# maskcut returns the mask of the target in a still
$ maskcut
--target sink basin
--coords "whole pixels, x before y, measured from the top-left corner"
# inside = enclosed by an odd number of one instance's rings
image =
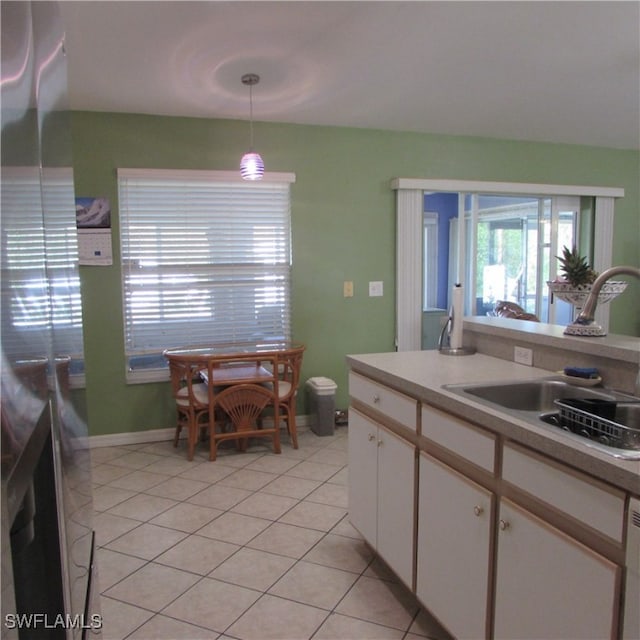
[[[444,385],[451,390],[458,390],[508,409],[520,411],[545,412],[555,410],[554,400],[564,398],[594,398],[610,400],[616,399],[603,390],[579,388],[561,380],[541,379],[518,382],[483,383],[463,385]]]
[[[640,402],[634,403],[619,403],[616,408],[615,421],[623,425],[628,428],[640,431]]]
[[[588,388],[575,386],[557,378],[542,378],[531,380],[443,385],[443,388],[456,394],[495,408],[501,408],[507,413],[537,426],[545,425],[556,432],[560,431],[570,438],[577,439],[587,445],[615,457],[635,460],[640,459],[640,401],[636,398],[603,388]],[[591,405],[596,406],[602,401],[612,401],[615,405],[615,417],[611,416],[611,421],[605,419],[605,432],[569,425],[561,419],[555,400],[570,400],[595,400]],[[592,417],[597,422],[602,422],[601,418],[587,413],[586,418],[590,426]]]

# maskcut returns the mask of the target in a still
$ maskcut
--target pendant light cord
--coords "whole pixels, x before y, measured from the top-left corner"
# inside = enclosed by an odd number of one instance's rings
[[[253,151],[253,102],[252,93],[253,85],[257,84],[260,80],[259,75],[252,73],[244,74],[241,79],[242,83],[249,87],[250,107],[250,150]]]
[[[253,140],[254,142],[253,133],[253,119],[252,96],[252,90],[253,84],[249,84],[250,102],[250,151],[253,151]]]

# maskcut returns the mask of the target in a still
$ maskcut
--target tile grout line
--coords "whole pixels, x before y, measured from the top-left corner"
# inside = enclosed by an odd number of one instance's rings
[[[347,519],[348,514],[346,513],[331,525],[330,529],[311,529],[322,533],[322,536],[307,549],[302,556],[293,558],[290,556],[271,551],[262,550],[261,553],[275,555],[293,560],[293,564],[280,576],[276,579],[266,589],[258,589],[235,583],[229,580],[224,580],[220,578],[214,578],[211,574],[225,562],[231,559],[244,549],[259,551],[258,549],[254,549],[248,545],[259,536],[269,529],[272,525],[277,523],[293,509],[297,506],[304,502],[317,505],[325,506],[346,511],[345,507],[326,501],[324,502],[308,498],[310,495],[324,487],[330,486],[335,487],[346,487],[344,482],[331,483],[331,480],[347,469],[347,464],[335,464],[331,462],[319,462],[308,460],[316,454],[323,451],[345,451],[345,446],[334,446],[336,441],[333,441],[325,446],[313,448],[318,449],[305,458],[299,459],[295,458],[296,463],[284,471],[273,473],[274,477],[271,481],[264,485],[255,489],[251,489],[251,493],[232,505],[228,507],[209,521],[193,531],[186,532],[172,527],[170,525],[156,524],[151,523],[152,520],[181,504],[192,504],[195,506],[205,506],[188,502],[189,500],[213,486],[217,485],[227,477],[232,474],[242,470],[257,471],[264,473],[269,473],[269,471],[263,471],[259,469],[249,469],[250,466],[259,460],[276,454],[263,453],[245,464],[240,466],[233,466],[229,465],[230,472],[225,476],[212,482],[208,481],[197,480],[193,478],[185,478],[180,475],[186,471],[181,469],[176,473],[167,474],[165,479],[138,492],[100,512],[107,514],[109,510],[114,508],[131,498],[140,495],[163,498],[173,500],[175,504],[171,505],[152,516],[148,519],[143,521],[138,521],[137,525],[127,532],[118,535],[106,544],[110,544],[130,532],[138,528],[144,524],[148,524],[184,534],[184,537],[167,548],[151,559],[142,558],[129,553],[109,549],[105,546],[100,548],[127,556],[134,557],[143,561],[145,563],[131,574],[128,574],[114,583],[108,588],[110,589],[148,565],[153,564],[179,570],[197,577],[196,582],[164,606],[162,610],[158,612],[134,605],[110,596],[104,596],[104,597],[137,607],[145,611],[149,611],[153,614],[149,620],[158,615],[166,615],[161,612],[175,601],[197,585],[203,582],[205,578],[216,580],[256,592],[260,594],[257,600],[240,614],[227,628],[228,629],[234,624],[258,602],[266,595],[292,602],[298,602],[295,600],[274,594],[270,594],[269,590],[285,577],[288,573],[302,562],[337,569],[353,575],[355,578],[351,585],[330,610],[318,606],[305,603],[300,603],[328,613],[309,637],[315,636],[331,615],[338,613],[336,609],[353,588],[375,561],[375,555],[369,560],[364,568],[358,572],[341,569],[324,564],[319,561],[305,559],[318,545],[330,535],[334,535],[346,539],[354,539],[353,537],[339,533],[333,531]],[[232,511],[233,509],[247,500],[260,493],[264,493],[279,497],[287,497],[295,499],[297,501],[283,512],[274,520],[260,516],[250,515],[248,517],[256,518],[269,522],[268,526],[241,545],[229,556],[220,561],[213,567],[205,575],[193,572],[183,568],[179,568],[164,564],[157,560],[160,556],[186,540],[191,536],[200,535],[198,532],[226,513],[235,513],[239,515],[246,515]],[[312,480],[309,478],[300,478],[294,475],[288,473],[306,461],[321,465],[325,465],[329,467],[336,467],[335,472],[322,480],[319,481],[319,485],[300,497],[280,494],[276,493],[270,493],[267,488],[271,483],[284,476],[295,478],[302,480]],[[163,482],[176,478],[187,481],[206,482],[208,486],[183,499],[179,500],[165,496],[152,494],[147,493],[147,490],[157,486]],[[160,460],[156,460],[136,469],[132,469],[120,477],[125,477],[137,471],[141,471]],[[359,620],[396,630],[401,631],[395,627],[391,627],[345,614],[339,614]],[[195,623],[186,621],[172,616],[166,616],[182,622],[196,626],[202,626]],[[404,633],[405,637],[419,613],[419,609],[417,614],[413,616],[408,628]],[[300,525],[285,523],[281,523],[288,526],[297,527],[301,529],[305,529],[309,528]],[[175,450],[171,449],[171,453],[164,456],[158,456],[159,459],[167,459],[171,457]],[[111,458],[100,462],[95,465],[108,464],[116,458]],[[127,449],[121,455],[128,455],[133,450]],[[127,637],[136,632],[132,629],[127,635]],[[145,454],[145,452],[137,449],[135,451]],[[109,486],[108,482],[99,486]],[[197,465],[206,464],[203,460]],[[137,627],[143,626],[147,621]],[[219,466],[226,466],[223,463]],[[220,542],[230,542],[222,540]],[[223,483],[219,486],[225,486]],[[210,538],[212,541],[216,538]],[[216,629],[214,632],[219,633]],[[384,579],[380,577],[376,579]]]

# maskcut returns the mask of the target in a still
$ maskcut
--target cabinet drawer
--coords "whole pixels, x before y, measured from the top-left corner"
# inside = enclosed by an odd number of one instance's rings
[[[422,435],[439,445],[464,458],[477,466],[494,474],[495,454],[495,436],[451,415],[427,406],[422,406]]]
[[[395,421],[416,432],[417,414],[417,401],[398,392],[356,373],[350,372],[349,377],[349,392],[351,397],[388,416]]]
[[[569,472],[545,460],[542,456],[531,453],[512,445],[505,445],[503,457],[503,479],[536,498],[618,542],[622,542],[624,519],[625,494],[576,471]]]

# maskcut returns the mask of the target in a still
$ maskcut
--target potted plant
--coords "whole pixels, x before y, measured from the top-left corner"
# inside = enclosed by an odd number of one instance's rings
[[[560,264],[560,269],[562,276],[553,281],[547,282],[552,295],[577,307],[582,308],[591,290],[591,286],[599,274],[593,269],[586,258],[580,255],[575,245],[571,250],[565,245],[562,250],[562,256],[556,256]],[[607,281],[603,286],[598,296],[598,305],[608,302],[624,291],[627,285],[626,281]]]

